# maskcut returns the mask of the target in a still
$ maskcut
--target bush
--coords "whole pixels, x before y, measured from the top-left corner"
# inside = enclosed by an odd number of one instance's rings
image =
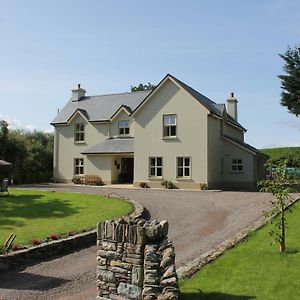
[[[150,188],[148,184],[145,182],[140,182],[139,187],[144,188]]]
[[[165,186],[166,189],[177,189],[177,188],[173,183],[172,181],[167,180],[163,180],[161,183],[162,186]]]
[[[207,183],[200,183],[200,189],[202,190],[206,190],[208,186],[207,187]]]
[[[41,244],[41,241],[38,239],[33,239],[32,242],[32,244],[36,246]]]
[[[58,240],[58,238],[59,238],[57,234],[53,233],[49,235],[50,239],[53,240]]]
[[[82,184],[82,177],[80,176],[75,176],[72,178],[72,182],[75,184]]]

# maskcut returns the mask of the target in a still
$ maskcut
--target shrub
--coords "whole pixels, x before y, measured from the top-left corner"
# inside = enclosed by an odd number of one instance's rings
[[[161,183],[162,186],[165,186],[166,189],[177,189],[177,188],[173,183],[172,181],[167,180],[163,180]]]
[[[139,186],[142,188],[150,188],[148,184],[145,182],[140,182]]]
[[[41,244],[41,241],[38,239],[33,239],[31,242],[32,244],[36,246]]]
[[[17,244],[14,244],[11,249],[13,250],[11,251],[15,251],[23,249],[24,247],[21,246]]]
[[[79,176],[75,176],[72,178],[72,182],[75,184],[82,184],[82,177]]]
[[[58,240],[58,235],[54,233],[53,233],[49,235],[50,239],[53,240]]]
[[[206,190],[207,188],[207,183],[200,183],[200,189],[202,190]]]

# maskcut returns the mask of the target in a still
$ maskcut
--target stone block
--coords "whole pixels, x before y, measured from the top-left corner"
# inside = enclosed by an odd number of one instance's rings
[[[143,281],[143,272],[141,267],[137,267],[135,265],[132,269],[132,273],[131,277],[132,279],[131,283],[134,285],[141,287],[142,287]]]
[[[109,283],[115,283],[116,281],[116,279],[114,273],[108,270],[98,270],[97,273],[97,279],[101,281],[103,281]]]
[[[119,285],[117,290],[118,294],[126,298],[127,299],[133,299],[138,300],[136,299],[141,299],[141,292],[142,292],[141,288],[138,287],[130,284],[122,283],[122,281]]]
[[[110,266],[115,267],[119,267],[127,270],[131,270],[132,269],[132,265],[128,263],[120,261],[111,261],[110,264]]]
[[[123,261],[124,261],[128,263],[132,263],[131,264],[139,266],[140,265],[142,265],[143,261],[142,259],[138,259],[127,257],[123,257]]]

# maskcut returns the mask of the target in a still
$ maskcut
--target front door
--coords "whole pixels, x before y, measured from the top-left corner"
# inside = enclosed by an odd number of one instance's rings
[[[133,182],[134,164],[134,158],[122,158],[121,161],[121,169],[122,177],[124,178],[124,182],[127,183],[131,183]]]

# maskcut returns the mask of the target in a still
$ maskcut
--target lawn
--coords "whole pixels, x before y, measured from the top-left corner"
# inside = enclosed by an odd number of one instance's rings
[[[268,224],[261,229],[251,234],[248,239],[226,253],[214,262],[206,266],[194,276],[190,279],[180,281],[180,289],[185,300],[196,300],[206,299],[223,300],[227,299],[234,300],[259,299],[264,300],[281,299],[300,299],[300,270],[299,266],[300,260],[300,236],[299,232],[300,224],[300,202],[294,205],[293,213],[287,215],[288,220],[287,239],[287,253],[283,255],[279,254],[277,245],[269,245],[272,240],[269,234],[272,224]]]
[[[89,195],[76,193],[45,192],[41,191],[9,189],[10,195],[6,197],[0,197],[0,244],[2,244],[11,232],[17,235],[15,244],[24,245],[30,244],[33,239],[41,240],[47,238],[51,233],[60,234],[95,228],[97,222],[105,220],[117,218],[130,212],[134,209],[131,204],[122,200],[96,195]]]

